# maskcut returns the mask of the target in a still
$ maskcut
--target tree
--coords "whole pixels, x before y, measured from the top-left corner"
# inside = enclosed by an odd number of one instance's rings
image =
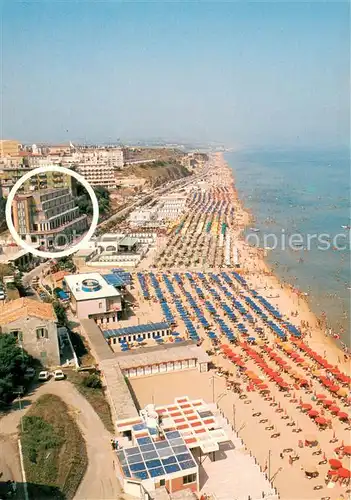
[[[15,398],[14,391],[19,385],[23,384],[25,370],[29,367],[32,359],[27,352],[19,347],[15,338],[9,334],[1,334],[0,337],[0,406],[10,402]]]
[[[64,308],[59,302],[55,301],[53,304],[54,309],[58,322],[59,325],[62,326],[66,326],[68,322],[66,312]]]

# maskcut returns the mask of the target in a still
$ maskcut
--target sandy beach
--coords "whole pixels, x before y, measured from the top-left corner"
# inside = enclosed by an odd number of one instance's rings
[[[169,234],[167,243],[157,255],[152,273],[144,272],[145,287],[139,282],[137,288],[138,312],[143,313],[145,321],[161,319],[163,312],[160,296],[176,320],[176,329],[183,338],[189,338],[189,320],[196,331],[192,338],[197,339],[211,356],[214,370],[212,371],[213,397],[246,445],[283,498],[294,500],[329,498],[335,500],[349,495],[349,479],[337,481],[328,460],[340,457],[344,469],[350,470],[350,453],[343,453],[344,446],[350,445],[350,396],[349,361],[331,338],[326,336],[305,298],[278,280],[265,261],[263,252],[246,244],[242,233],[252,219],[235,192],[233,173],[218,153],[195,190],[187,212]],[[237,313],[230,297],[237,297],[242,303],[246,296],[255,304],[256,296],[253,291],[267,300],[282,315],[279,323],[284,329],[287,321],[301,332],[301,340],[289,335],[281,343],[268,324],[249,307],[249,312],[254,318],[249,322],[246,314],[239,316],[242,328],[227,313],[228,308]],[[156,389],[152,392],[156,405],[165,401],[165,394],[183,395],[186,391],[168,376],[158,376]],[[237,252],[240,267],[227,266],[225,244],[220,235],[224,223],[230,234],[230,239]],[[135,381],[135,389],[143,401],[149,379]],[[235,342],[227,342],[220,323],[235,332]],[[205,391],[199,378],[195,384],[200,394],[208,394],[208,386]],[[314,479],[309,478],[309,469],[313,470]],[[238,280],[234,276],[233,270],[238,271]],[[210,305],[217,312],[214,318]],[[241,284],[240,279],[247,281],[245,286]],[[247,342],[253,336],[256,342]],[[210,331],[215,334],[215,339],[209,335]],[[223,380],[227,388],[223,392]]]

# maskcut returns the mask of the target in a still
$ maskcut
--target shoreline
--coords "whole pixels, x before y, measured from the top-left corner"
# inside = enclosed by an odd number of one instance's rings
[[[220,152],[220,165],[228,171],[232,179],[232,184],[231,188],[234,196],[233,204],[236,209],[235,223],[239,219],[240,223],[233,225],[232,230],[236,239],[241,260],[241,272],[254,289],[260,288],[262,293],[270,302],[282,312],[284,319],[287,319],[305,334],[305,341],[316,351],[323,356],[327,355],[330,362],[344,365],[350,361],[344,359],[345,353],[341,346],[337,345],[337,340],[326,334],[320,324],[321,320],[312,310],[307,297],[298,295],[293,289],[293,285],[277,276],[274,271],[266,260],[265,251],[260,248],[252,247],[245,243],[243,233],[255,219],[254,214],[246,208],[243,201],[239,196],[235,183],[234,171]],[[297,316],[290,314],[297,311]]]

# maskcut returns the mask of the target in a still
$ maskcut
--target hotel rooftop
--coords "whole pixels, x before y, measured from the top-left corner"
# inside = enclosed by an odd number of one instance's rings
[[[78,274],[65,276],[64,281],[69,288],[71,293],[77,301],[106,298],[120,296],[120,293],[110,281],[109,276],[105,277],[98,273],[87,273],[83,274]]]

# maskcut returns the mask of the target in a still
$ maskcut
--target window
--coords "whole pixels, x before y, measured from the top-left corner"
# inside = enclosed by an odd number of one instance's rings
[[[165,486],[166,480],[164,479],[160,479],[160,487],[163,486]]]
[[[188,474],[190,475],[183,476],[183,484],[187,484],[191,483],[196,482],[196,474],[194,473],[192,474]]]
[[[43,328],[37,328],[36,331],[37,339],[46,338],[48,338],[48,330],[46,328],[42,327]]]
[[[22,331],[18,330],[13,330],[9,333],[18,341],[22,341],[23,339],[23,335]]]
[[[99,309],[102,309],[102,302],[99,302]]]

